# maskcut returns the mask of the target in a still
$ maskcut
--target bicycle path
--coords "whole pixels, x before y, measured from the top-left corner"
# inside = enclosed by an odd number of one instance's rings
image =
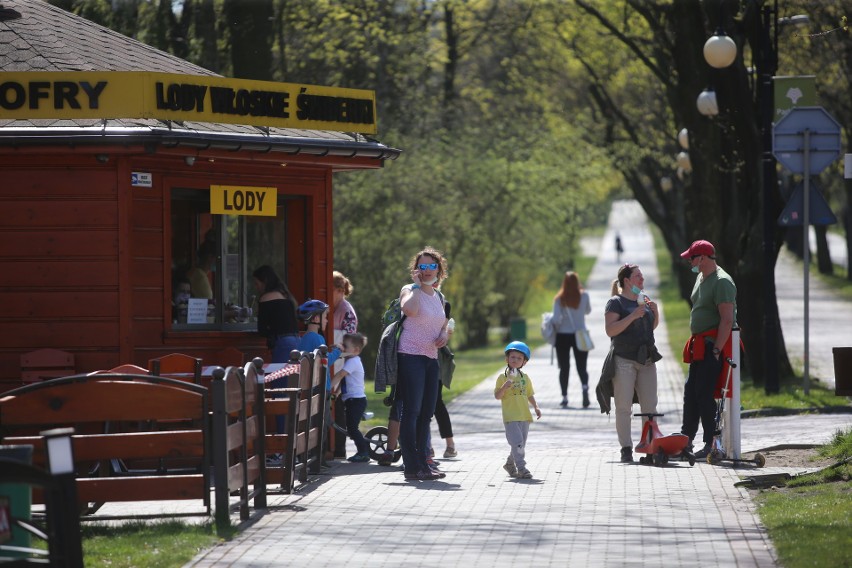
[[[672,462],[663,467],[620,463],[613,417],[602,415],[596,405],[582,410],[580,385],[572,368],[568,409],[559,408],[558,369],[550,364],[549,346],[536,350],[526,369],[533,380],[543,417],[531,426],[526,456],[534,479],[516,480],[508,477],[501,467],[508,452],[501,421],[500,404],[492,396],[495,376],[449,403],[459,457],[440,461],[447,478],[429,482],[407,482],[396,468],[340,462],[294,495],[271,496],[269,512],[247,525],[232,540],[201,552],[187,566],[365,566],[377,567],[407,565],[462,566],[661,566],[775,567],[778,559],[745,489],[733,487],[743,474],[797,471],[770,462],[760,471],[750,464],[719,464]],[[601,240],[598,259],[587,284],[594,309],[587,322],[597,346],[589,356],[590,387],[596,386],[606,348],[602,311],[618,266],[612,245],[617,225],[625,250],[621,260],[640,264],[651,297],[658,278],[650,232],[643,211],[634,201],[615,202],[607,232]],[[742,453],[782,444],[827,443],[837,429],[852,427],[851,415],[815,415],[777,418],[755,418],[742,421]],[[655,336],[665,358],[658,363],[660,429],[665,433],[679,430],[683,374],[661,323]],[[437,453],[444,451],[435,429],[433,435]],[[633,428],[635,445],[641,428],[637,418]]]

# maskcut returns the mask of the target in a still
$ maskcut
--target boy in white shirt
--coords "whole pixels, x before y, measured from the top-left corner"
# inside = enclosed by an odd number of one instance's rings
[[[334,374],[332,381],[332,393],[339,392],[345,406],[347,434],[353,441],[356,447],[356,454],[346,459],[351,462],[369,462],[369,444],[364,437],[359,428],[367,403],[365,388],[365,374],[360,355],[367,343],[367,338],[359,333],[348,333],[343,336],[342,347],[343,368]]]

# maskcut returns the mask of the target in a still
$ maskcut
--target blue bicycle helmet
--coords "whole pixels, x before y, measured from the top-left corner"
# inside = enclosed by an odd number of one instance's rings
[[[506,354],[510,351],[514,350],[520,352],[524,357],[527,362],[531,357],[531,353],[529,347],[524,343],[520,341],[513,341],[508,344],[504,350],[504,354]]]
[[[298,307],[298,318],[308,323],[315,315],[320,315],[329,308],[328,304],[319,300],[308,300]]]

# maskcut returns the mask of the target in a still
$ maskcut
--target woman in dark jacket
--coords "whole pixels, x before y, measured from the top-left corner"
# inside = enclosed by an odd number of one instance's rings
[[[258,314],[258,332],[267,339],[267,345],[272,352],[272,363],[285,363],[289,361],[291,351],[298,348],[299,341],[298,330],[297,309],[298,303],[284,282],[278,277],[273,268],[266,264],[257,268],[253,273],[254,282],[259,295]]]

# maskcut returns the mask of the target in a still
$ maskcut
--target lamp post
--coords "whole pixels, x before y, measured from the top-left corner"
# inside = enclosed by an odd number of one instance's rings
[[[761,147],[763,204],[764,308],[763,328],[764,340],[764,389],[767,394],[778,393],[780,389],[778,377],[778,352],[776,318],[769,316],[777,310],[777,298],[774,273],[775,257],[775,222],[773,213],[775,209],[774,194],[777,188],[776,164],[772,149],[773,97],[773,77],[777,70],[777,17],[778,2],[775,0],[772,6],[768,3],[763,6],[760,19],[761,29],[755,63],[758,82],[757,97],[761,129]],[[774,41],[769,35],[774,32]]]
[[[45,441],[48,469],[56,484],[45,495],[48,512],[47,518],[51,564],[65,566],[69,568],[83,568],[83,557],[80,533],[78,504],[72,442],[73,428],[59,428],[41,432]]]
[[[765,376],[764,387],[767,394],[779,393],[777,327],[777,318],[769,316],[777,311],[777,298],[774,273],[775,261],[776,194],[778,185],[776,161],[772,152],[774,112],[774,77],[778,68],[778,49],[779,25],[800,25],[809,23],[808,15],[798,15],[788,18],[778,18],[778,0],[774,0],[771,4],[767,1],[762,7],[759,22],[761,26],[760,37],[755,56],[755,66],[758,80],[757,99],[757,107],[760,113],[761,127],[763,199],[764,311],[764,362]]]

